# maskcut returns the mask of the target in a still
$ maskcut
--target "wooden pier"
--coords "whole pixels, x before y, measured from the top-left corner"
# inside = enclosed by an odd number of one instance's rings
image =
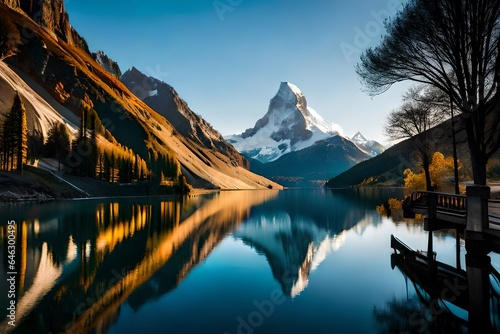
[[[500,253],[500,200],[490,200],[490,188],[485,186],[472,186],[467,188],[467,195],[459,195],[427,191],[417,191],[408,196],[403,203],[403,216],[406,218],[415,218],[416,214],[424,215],[424,229],[428,231],[433,231],[441,229],[455,229],[460,232],[465,232],[466,246],[472,250],[480,248],[484,251],[492,251]]]

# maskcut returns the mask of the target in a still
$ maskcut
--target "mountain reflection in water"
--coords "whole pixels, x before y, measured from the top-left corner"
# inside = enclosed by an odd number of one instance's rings
[[[36,333],[59,332],[84,333],[94,329],[103,332],[114,321],[121,305],[132,293],[170,260],[174,259],[174,271],[170,271],[164,292],[171,290],[188,274],[192,267],[204,259],[219,242],[240,223],[248,217],[252,206],[257,205],[277,195],[277,191],[254,191],[250,197],[246,192],[223,193],[201,196],[195,196],[183,201],[179,199],[166,201],[142,199],[52,203],[40,205],[25,205],[27,210],[14,210],[20,207],[7,207],[2,213],[2,221],[15,218],[18,223],[17,240],[19,245],[16,256],[19,263],[17,323],[16,332]],[[1,313],[4,320],[0,325],[0,330],[3,332],[14,329],[7,325],[6,313]],[[7,244],[6,226],[2,226],[2,244]],[[1,294],[2,312],[5,312],[7,303],[6,296]],[[2,267],[7,269],[6,258],[2,257]],[[7,270],[3,270],[1,279],[5,282]],[[132,301],[138,307],[141,302],[136,298]]]
[[[7,237],[5,221],[15,219],[17,223],[17,310],[17,325],[14,329],[6,323],[6,294],[0,294],[0,303],[3,321],[0,325],[0,332],[31,333],[86,333],[92,331],[105,333],[117,320],[124,304],[136,312],[150,301],[170,292],[229,235],[248,245],[266,258],[273,275],[285,296],[296,297],[307,287],[309,276],[324,260],[328,255],[345,245],[345,231],[352,230],[360,235],[367,226],[376,225],[382,220],[374,212],[375,206],[390,195],[367,190],[328,192],[316,189],[314,195],[309,191],[246,191],[224,192],[169,199],[145,198],[56,202],[43,204],[17,204],[2,207],[0,233],[4,253]],[[0,259],[3,270],[0,274],[2,282],[7,278],[6,255]]]

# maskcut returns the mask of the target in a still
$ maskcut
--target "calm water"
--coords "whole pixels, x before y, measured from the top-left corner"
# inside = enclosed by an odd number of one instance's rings
[[[0,207],[1,264],[0,281],[7,281],[7,221],[14,219],[18,225],[16,240],[16,328],[9,327],[6,308],[9,304],[6,285],[2,282],[0,294],[0,332],[27,333],[246,333],[367,333],[386,332],[467,331],[469,311],[425,290],[425,280],[419,281],[421,269],[399,265],[389,244],[392,233],[413,249],[427,249],[428,235],[418,222],[379,216],[375,207],[391,197],[403,198],[401,190],[362,189],[358,190],[331,190],[244,191],[216,193],[179,198],[148,198],[71,201],[40,204],[19,204]],[[463,272],[482,277],[479,287],[490,306],[481,322],[499,330],[499,281],[488,270]],[[456,240],[451,234],[434,234],[433,243],[438,261],[457,267]],[[469,293],[457,282],[454,287],[440,291],[457,293],[457,301],[467,300]],[[467,269],[463,240],[459,250],[460,269]],[[492,267],[500,270],[500,256],[490,253]]]

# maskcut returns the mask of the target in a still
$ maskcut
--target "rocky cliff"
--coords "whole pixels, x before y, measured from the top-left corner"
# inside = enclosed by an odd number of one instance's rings
[[[116,62],[110,58],[102,51],[98,51],[96,52],[92,52],[91,56],[95,60],[107,71],[119,80],[120,79],[122,75],[121,70],[117,62]]]
[[[80,36],[70,24],[68,14],[66,13],[63,0],[0,0],[2,2],[14,9],[21,10],[37,23],[53,35],[57,39],[61,39],[65,42],[71,45],[76,46],[88,53],[90,53],[87,43],[84,38]],[[22,34],[30,34],[26,31],[23,31]]]

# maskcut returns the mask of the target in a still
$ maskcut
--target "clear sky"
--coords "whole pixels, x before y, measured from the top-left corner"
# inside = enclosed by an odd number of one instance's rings
[[[136,0],[66,0],[66,7],[72,24],[87,41],[91,51],[103,50],[109,57],[118,62],[123,72],[132,66],[173,86],[194,112],[198,113],[224,135],[242,133],[266,113],[270,99],[276,94],[281,81],[288,81],[298,86],[307,98],[308,104],[326,119],[341,125],[346,136],[352,136],[359,130],[368,138],[387,144],[388,140],[383,134],[383,127],[387,114],[401,103],[401,96],[409,84],[399,84],[383,94],[372,98],[365,93],[354,70],[360,54],[367,46],[376,46],[385,32],[382,21],[389,15],[393,16],[403,0]]]

